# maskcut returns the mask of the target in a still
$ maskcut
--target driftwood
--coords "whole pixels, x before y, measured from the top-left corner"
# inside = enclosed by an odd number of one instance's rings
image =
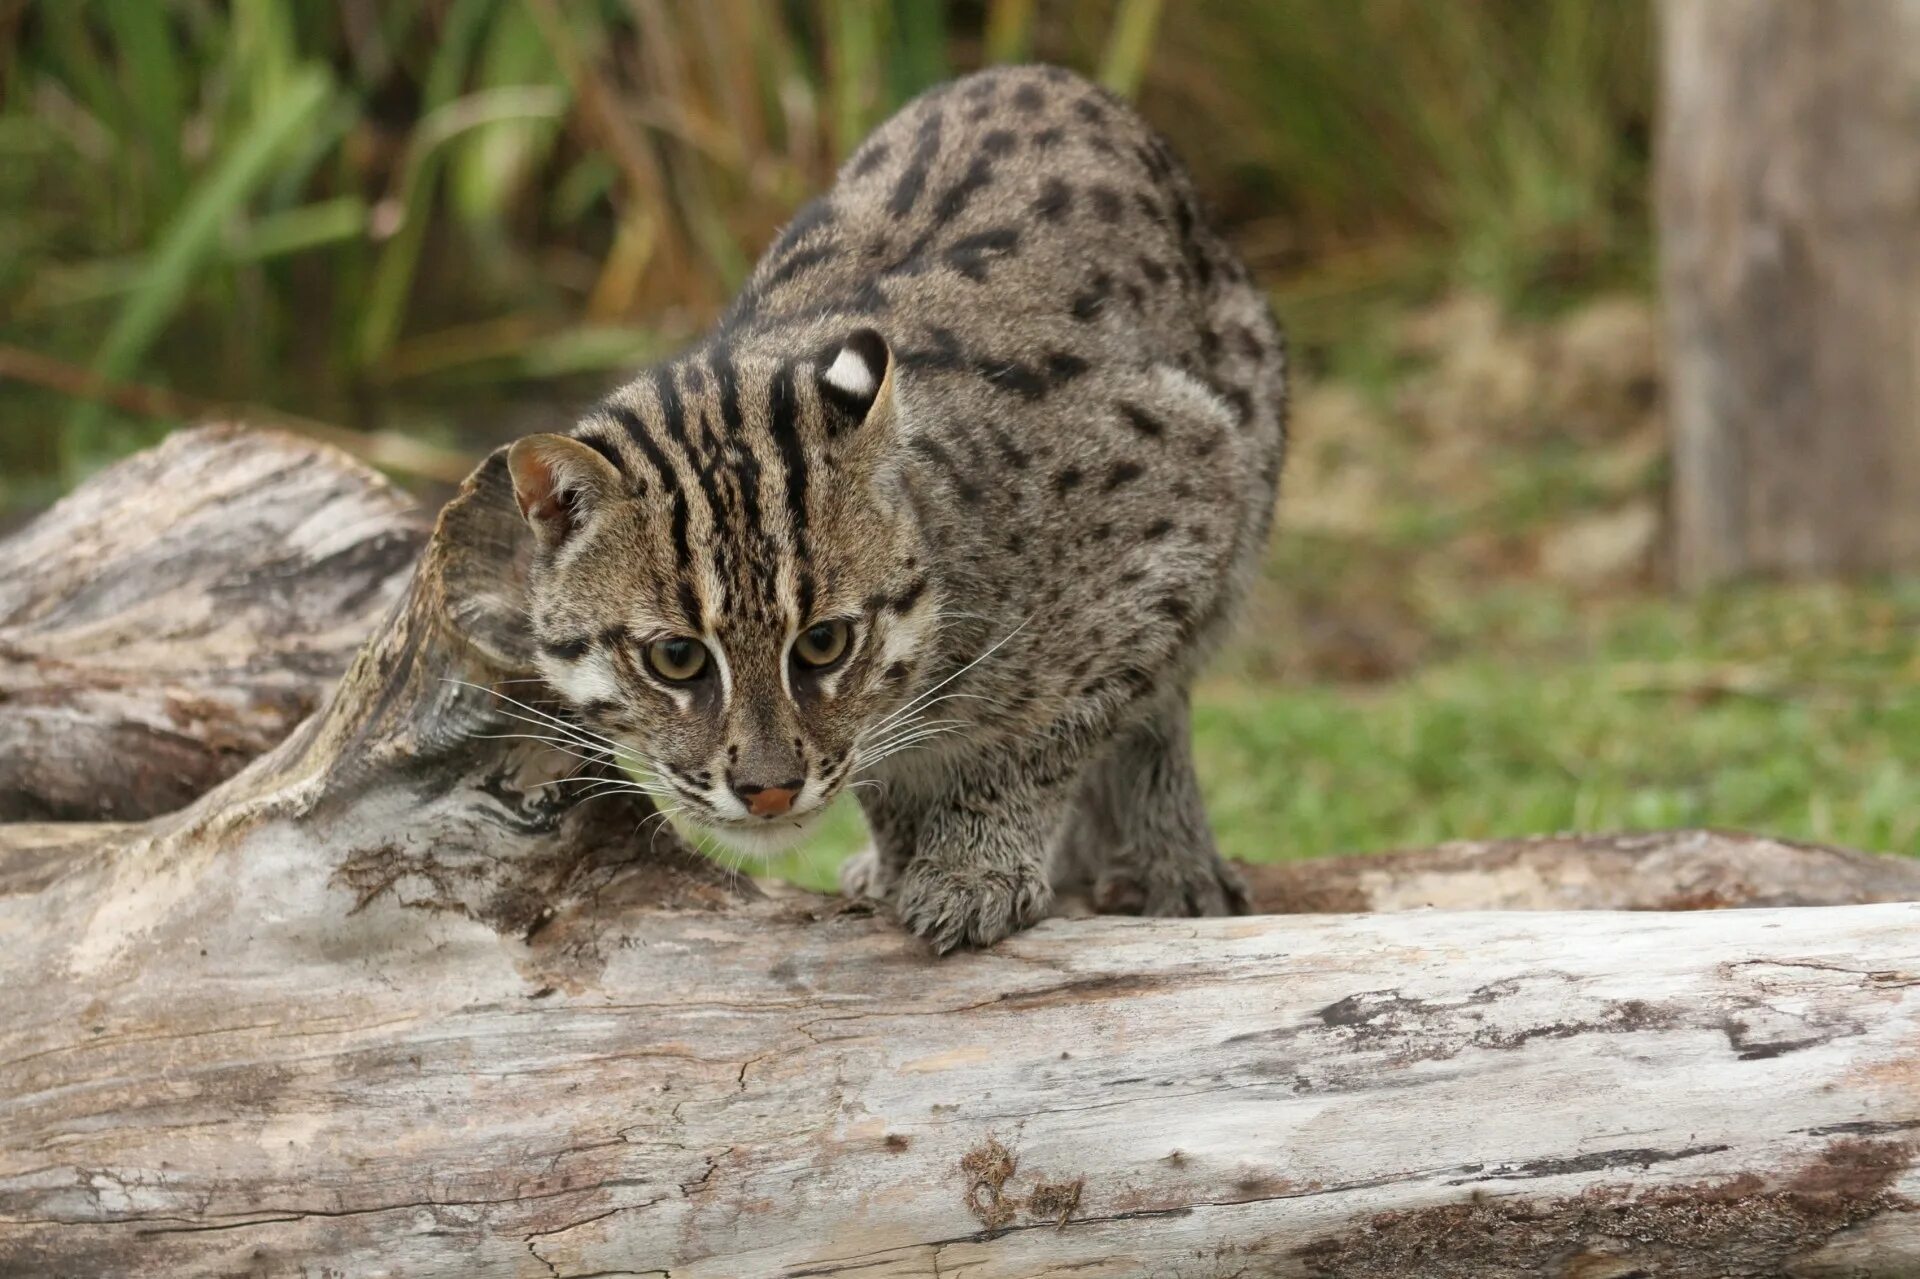
[[[213,427],[176,434],[158,448],[105,471],[0,547],[0,820],[142,818],[177,809],[244,766],[311,713],[404,586],[426,531],[405,495],[341,452],[278,433],[254,433],[236,448],[237,427]]]
[[[0,828],[0,1274],[98,1274],[1106,1276],[1904,1275],[1920,1267],[1920,905],[1674,912],[1445,912],[1208,920],[1059,919],[986,952],[935,961],[885,920],[821,897],[768,897],[692,854],[631,796],[572,803],[547,782],[567,759],[500,733],[526,667],[516,585],[521,531],[495,460],[446,513],[410,588],[319,713],[241,773],[179,813],[136,825]],[[1564,866],[1720,865],[1755,898],[1800,899],[1755,868],[1806,864],[1855,875],[1867,895],[1899,889],[1855,856],[1686,834],[1575,850]],[[1536,844],[1426,853],[1427,886],[1400,900],[1364,879],[1321,878],[1339,908],[1453,900],[1446,863],[1528,905],[1571,890],[1514,890],[1512,868],[1547,857]]]

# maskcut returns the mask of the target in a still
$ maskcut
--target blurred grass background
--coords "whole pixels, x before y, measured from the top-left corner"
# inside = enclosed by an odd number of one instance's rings
[[[1721,822],[1915,852],[1920,836],[1893,800],[1914,787],[1920,599],[1907,584],[1755,589],[1678,602],[1664,591],[1665,441],[1648,210],[1654,50],[1647,0],[903,0],[0,0],[0,523],[19,520],[94,469],[188,420],[222,413],[280,422],[347,445],[436,500],[481,449],[529,429],[552,429],[632,368],[669,351],[710,322],[774,232],[871,126],[924,86],[989,62],[1046,59],[1082,70],[1132,98],[1174,142],[1291,329],[1297,373],[1297,445],[1273,561],[1245,636],[1200,695],[1199,744],[1227,846],[1243,856],[1282,856],[1553,828]]]

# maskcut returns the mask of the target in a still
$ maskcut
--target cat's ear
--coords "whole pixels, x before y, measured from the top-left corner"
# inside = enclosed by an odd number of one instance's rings
[[[885,339],[870,327],[851,332],[837,347],[829,348],[819,364],[818,382],[822,403],[839,419],[834,428],[856,427],[882,418],[892,409],[894,360]]]
[[[621,473],[606,456],[585,442],[555,434],[543,434],[522,438],[510,447],[507,460],[517,504],[542,549],[555,549],[580,527],[598,504],[611,500],[621,491]]]

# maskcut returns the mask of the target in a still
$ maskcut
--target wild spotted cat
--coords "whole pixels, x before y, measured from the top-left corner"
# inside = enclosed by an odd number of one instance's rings
[[[509,453],[516,493],[537,537],[531,608],[545,675],[582,723],[646,764],[671,808],[743,850],[772,851],[796,839],[842,789],[854,787],[874,843],[842,873],[844,888],[890,902],[900,921],[940,950],[991,943],[1040,918],[1058,881],[1089,882],[1100,908],[1191,916],[1243,910],[1244,890],[1215,851],[1190,758],[1187,689],[1262,557],[1283,456],[1284,352],[1267,306],[1240,261],[1204,220],[1188,180],[1162,140],[1113,96],[1056,67],[985,71],[926,93],[885,124],[847,161],[832,192],[803,209],[767,253],[720,325],[701,345],[619,389],[570,433],[522,439]]]

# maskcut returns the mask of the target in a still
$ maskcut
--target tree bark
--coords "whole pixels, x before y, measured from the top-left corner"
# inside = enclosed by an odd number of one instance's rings
[[[404,587],[425,536],[425,523],[404,494],[339,451],[279,433],[213,427],[177,433],[160,446],[101,473],[0,547],[0,820],[142,818],[179,808],[240,769],[309,715]]]
[[[1747,573],[1811,574],[1882,571],[1920,563],[1920,195],[1920,0],[1663,0],[1664,114],[1660,137],[1658,215],[1671,346],[1677,571],[1684,584],[1701,585]]]
[[[0,1274],[878,1276],[1290,1275],[1393,1276],[1908,1274],[1919,1264],[1920,905],[1675,913],[1419,913],[1203,920],[1057,919],[991,950],[937,962],[884,918],[807,894],[772,899],[689,851],[636,793],[575,802],[550,783],[569,758],[514,736],[529,663],[521,611],[522,529],[496,455],[444,513],[408,593],[364,647],[323,709],[249,767],[181,812],[136,825],[0,827]],[[1789,850],[1693,837],[1580,851],[1598,869],[1708,846],[1727,865],[1790,862]],[[1427,855],[1427,892],[1442,897],[1448,863],[1514,897],[1512,866],[1546,855],[1531,845],[1497,854],[1466,847]]]

